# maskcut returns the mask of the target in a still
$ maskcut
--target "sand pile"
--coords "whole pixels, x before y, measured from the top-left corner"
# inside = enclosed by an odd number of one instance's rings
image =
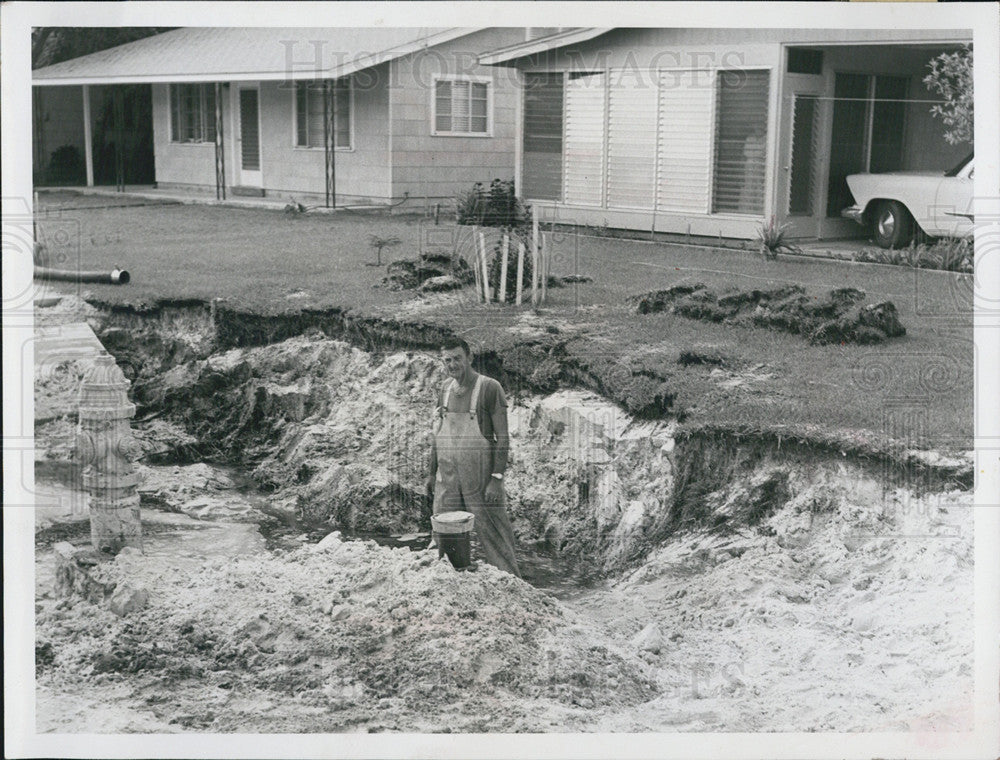
[[[627,723],[615,722],[615,730],[670,730],[663,717],[700,714],[708,726],[734,731],[838,730],[857,731],[970,730],[972,725],[973,651],[973,495],[960,491],[920,496],[904,491],[886,492],[849,475],[840,479],[821,475],[755,528],[704,530],[683,534],[653,552],[641,566],[583,602],[578,609],[607,625],[606,631],[624,641],[654,623],[669,644],[657,660],[662,694],[632,712]]]
[[[371,543],[343,542],[333,535],[320,544],[283,555],[212,561],[197,573],[127,551],[98,572],[100,579],[150,590],[149,606],[123,618],[85,601],[42,599],[38,614],[40,680],[65,688],[75,683],[142,682],[165,698],[164,719],[182,718],[185,727],[212,730],[344,730],[346,726],[372,721],[381,710],[385,727],[401,730],[541,730],[556,711],[566,726],[577,711],[618,710],[650,699],[655,692],[641,659],[624,651],[557,601],[519,580],[485,565],[474,573],[457,573],[434,553],[382,548]],[[305,724],[288,721],[286,711],[227,710],[223,704],[205,712],[203,701],[220,689],[238,703],[242,699],[317,708]],[[200,714],[193,723],[183,716]]]

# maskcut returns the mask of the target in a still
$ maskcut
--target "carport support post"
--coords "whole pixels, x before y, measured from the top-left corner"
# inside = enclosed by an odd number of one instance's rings
[[[92,143],[91,109],[90,100],[90,85],[82,85],[83,116],[86,175],[86,183],[88,187],[94,187],[94,182]]]
[[[221,83],[217,82],[214,84],[215,98],[215,123],[216,127],[215,140],[215,160],[216,192],[217,200],[226,200],[225,177],[224,142],[222,115],[222,90]]]
[[[123,85],[113,87],[113,129],[115,152],[114,151],[115,165],[116,192],[125,192],[125,163],[124,140],[124,100]]]
[[[333,82],[325,79],[323,84],[324,106],[324,131],[326,194],[326,208],[336,208],[335,156],[336,136],[335,99],[336,89]]]

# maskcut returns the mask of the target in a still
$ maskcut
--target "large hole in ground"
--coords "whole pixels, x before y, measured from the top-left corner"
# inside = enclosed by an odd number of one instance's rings
[[[481,720],[471,705],[453,724],[456,730],[758,730],[895,728],[917,725],[947,702],[921,689],[932,670],[951,704],[961,704],[971,686],[971,565],[970,472],[966,464],[859,446],[845,438],[767,431],[684,428],[671,419],[639,419],[586,389],[519,394],[510,411],[513,453],[507,479],[509,504],[528,581],[561,599],[562,606],[490,570],[466,580],[417,551],[427,529],[422,498],[433,398],[443,376],[433,353],[378,345],[369,332],[355,347],[335,322],[300,336],[288,325],[254,325],[254,333],[281,341],[220,349],[210,311],[185,306],[148,315],[113,313],[99,331],[119,360],[129,364],[139,411],[133,427],[143,446],[141,502],[149,511],[184,512],[211,527],[238,521],[258,523],[270,552],[232,561],[219,532],[198,550],[206,553],[197,575],[176,582],[160,578],[162,611],[126,630],[110,626],[82,653],[59,638],[76,617],[64,607],[40,612],[45,667],[154,674],[176,684],[187,704],[203,704],[188,678],[204,678],[224,689],[254,681],[281,705],[284,730],[340,730],[353,723],[374,730],[442,730],[427,712],[488,694],[502,705]],[[54,417],[37,431],[51,440],[49,469],[70,485],[66,423]],[[224,711],[212,719],[165,711],[163,715],[209,731],[275,725]],[[320,720],[285,706],[278,694],[303,695],[338,717]],[[793,697],[820,681],[845,698],[804,707]],[[111,578],[141,580],[152,571],[126,556],[106,570]],[[334,530],[356,539],[314,555],[309,547]],[[50,540],[87,537],[57,530]],[[887,674],[873,686],[871,672]]]

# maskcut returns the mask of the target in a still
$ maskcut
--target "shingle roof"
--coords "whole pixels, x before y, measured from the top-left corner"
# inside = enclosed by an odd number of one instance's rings
[[[475,32],[479,28],[381,28],[319,27],[299,28],[191,27],[175,30],[35,70],[31,77],[35,85],[104,84],[152,82],[247,81],[324,78],[341,76]]]

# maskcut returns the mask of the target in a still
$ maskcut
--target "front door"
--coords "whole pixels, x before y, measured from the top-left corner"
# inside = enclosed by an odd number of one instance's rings
[[[239,169],[239,185],[247,187],[263,187],[260,146],[259,90],[256,85],[245,86],[241,85],[236,88],[238,101],[236,111],[238,115],[238,125],[236,142],[237,162]]]

